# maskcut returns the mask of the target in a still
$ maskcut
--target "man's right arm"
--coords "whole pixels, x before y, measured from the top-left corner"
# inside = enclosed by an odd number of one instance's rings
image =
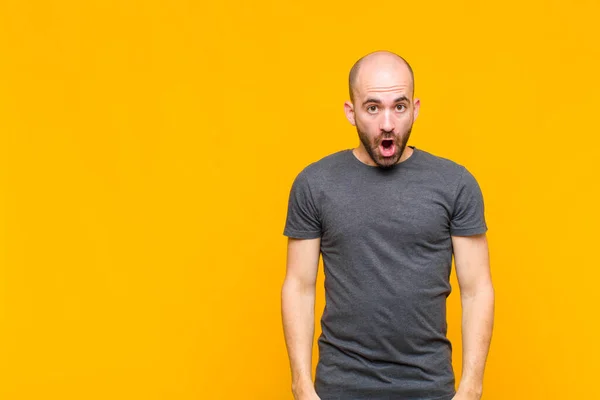
[[[285,340],[289,358],[292,375],[292,392],[296,400],[315,400],[319,399],[315,391],[312,376],[312,351],[314,336],[314,315],[316,282],[320,252],[320,238],[312,239],[299,239],[289,238],[287,250],[286,275],[282,288],[282,316]]]

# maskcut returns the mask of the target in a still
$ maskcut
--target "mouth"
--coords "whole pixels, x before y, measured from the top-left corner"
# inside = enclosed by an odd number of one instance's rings
[[[391,139],[385,139],[381,141],[379,148],[382,155],[382,156],[387,157],[393,156],[395,153],[396,147],[394,141]]]

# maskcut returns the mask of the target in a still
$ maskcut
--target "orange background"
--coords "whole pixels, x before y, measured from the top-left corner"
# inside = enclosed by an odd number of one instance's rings
[[[357,134],[343,115],[348,70],[359,57],[376,49],[389,49],[405,56],[414,68],[421,111],[408,144],[464,164],[476,177],[484,193],[496,300],[496,326],[485,379],[484,399],[600,399],[598,325],[600,263],[598,259],[598,124],[600,55],[597,1],[414,2],[222,1],[5,1],[0,1],[0,221],[0,399],[290,399],[290,376],[280,320],[280,290],[285,271],[285,238],[282,234],[290,185],[302,167],[332,152],[358,145]],[[454,273],[448,307],[455,371],[460,379],[460,299]],[[319,280],[317,319],[323,306],[322,275]]]

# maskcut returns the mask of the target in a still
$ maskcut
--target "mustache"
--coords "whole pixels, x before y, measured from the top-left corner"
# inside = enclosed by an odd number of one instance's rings
[[[386,140],[391,140],[395,142],[396,142],[400,139],[399,138],[397,135],[393,134],[390,135],[383,135],[376,141],[378,145],[379,144],[383,141]]]

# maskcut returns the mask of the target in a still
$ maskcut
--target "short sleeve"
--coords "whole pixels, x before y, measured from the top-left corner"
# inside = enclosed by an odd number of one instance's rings
[[[321,236],[321,224],[317,206],[314,201],[305,171],[302,171],[295,179],[292,186],[289,197],[286,223],[283,234],[289,237],[303,239],[309,239],[316,238]]]
[[[459,180],[458,187],[456,188],[454,206],[450,224],[450,234],[453,236],[470,236],[485,233],[487,229],[484,212],[484,203],[482,194],[479,185],[474,177],[466,168],[462,167],[462,174]]]

